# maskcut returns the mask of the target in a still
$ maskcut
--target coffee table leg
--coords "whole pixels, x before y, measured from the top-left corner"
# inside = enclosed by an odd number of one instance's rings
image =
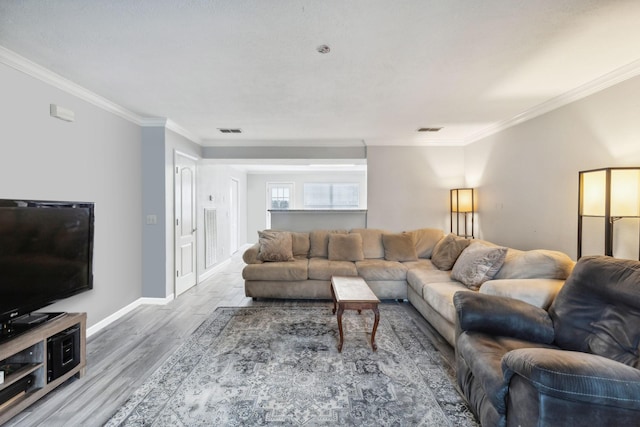
[[[333,288],[333,284],[331,284],[331,292],[333,303],[333,307],[332,314],[335,314],[336,312],[336,299],[335,292]]]
[[[343,306],[339,304],[338,306],[337,317],[337,321],[339,329],[339,338],[338,351],[341,352],[343,344],[343,332],[342,321],[342,317],[344,310]]]
[[[380,316],[378,307],[377,306],[372,309],[374,313],[375,317],[372,333],[371,338],[371,343],[373,351],[377,351],[377,345],[375,342],[375,336],[377,329],[379,321]]]

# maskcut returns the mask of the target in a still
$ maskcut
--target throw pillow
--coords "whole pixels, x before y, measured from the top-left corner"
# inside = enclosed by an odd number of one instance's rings
[[[431,256],[431,260],[433,265],[440,270],[451,270],[458,257],[465,248],[470,245],[471,240],[461,238],[453,234],[449,234],[439,241],[434,248]]]
[[[334,233],[341,234],[347,234],[347,230],[314,230],[309,233],[310,246],[309,253],[309,258],[317,257],[326,258],[328,257],[328,249],[329,235]]]
[[[382,237],[383,246],[384,246],[385,259],[391,261],[417,261],[417,256],[414,241],[412,235],[408,233],[403,233],[399,234],[383,234]]]
[[[362,236],[357,233],[351,234],[329,234],[328,251],[328,259],[332,261],[361,261],[364,259],[363,250],[363,245]]]
[[[475,242],[464,249],[456,261],[451,273],[451,278],[461,282],[472,290],[478,290],[481,284],[493,278],[496,274],[503,264],[507,251],[507,247],[488,247],[479,242]]]
[[[292,238],[290,233],[288,232],[266,230],[264,231],[258,231],[260,248],[258,258],[263,261],[271,262],[286,261],[293,261],[294,259],[292,249]]]

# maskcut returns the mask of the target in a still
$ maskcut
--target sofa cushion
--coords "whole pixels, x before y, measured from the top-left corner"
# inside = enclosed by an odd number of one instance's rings
[[[329,234],[328,251],[328,259],[334,261],[359,261],[364,259],[363,250],[362,238],[360,234],[355,233],[351,234]]]
[[[308,257],[310,246],[309,233],[303,232],[291,232],[292,240],[292,251],[294,257]]]
[[[382,240],[384,248],[384,256],[386,260],[393,261],[398,261],[402,262],[407,261],[417,261],[417,256],[412,234],[407,233],[402,233],[398,234],[382,234]]]
[[[317,257],[328,258],[328,251],[329,235],[333,233],[347,234],[347,230],[314,230],[309,233],[310,246],[309,253],[309,258]]]
[[[358,229],[353,229],[349,232],[361,235],[363,248],[364,258],[369,259],[380,259],[384,258],[384,249],[382,241],[382,236],[385,230],[375,229]]]
[[[464,249],[456,261],[452,269],[451,278],[460,281],[472,290],[478,290],[482,283],[493,278],[503,264],[507,249],[504,247],[488,247],[476,241]]]
[[[565,281],[554,279],[494,279],[486,282],[481,285],[479,292],[485,294],[506,297],[520,300],[537,307],[547,310],[563,285]]]
[[[424,266],[421,264],[420,268],[412,268],[413,262],[404,263],[405,266],[408,266],[409,270],[407,273],[407,279],[408,285],[416,291],[420,297],[424,297],[423,288],[430,285],[431,283],[444,282],[455,282],[450,279],[450,271],[442,271],[437,269],[432,265],[428,266]],[[418,263],[428,260],[422,260]]]
[[[333,261],[322,258],[311,258],[308,262],[308,271],[309,279],[314,280],[330,280],[332,276],[357,276],[358,274],[355,263],[348,261]]]
[[[431,258],[434,247],[444,236],[444,233],[441,229],[427,228],[420,229],[409,232],[413,237],[415,247],[418,258]]]
[[[423,285],[422,292],[423,299],[436,311],[444,318],[453,324],[456,322],[456,310],[453,301],[454,294],[459,291],[474,292],[464,285],[456,281],[445,281],[441,282],[433,282]]]
[[[364,259],[366,260],[356,262],[357,271],[359,276],[363,277],[366,281],[371,280],[375,281],[378,280],[406,280],[407,271],[407,267],[397,261],[377,260],[372,260]]]
[[[258,258],[263,261],[269,262],[290,261],[294,260],[292,249],[292,240],[291,233],[280,231],[265,230],[263,231],[258,231],[260,248],[259,251]]]
[[[503,265],[495,276],[496,279],[529,279],[534,278],[557,279],[564,280],[569,276],[575,264],[568,255],[561,252],[548,250],[538,250],[522,251],[509,248]]]
[[[465,239],[452,234],[448,234],[437,243],[433,250],[431,257],[432,262],[439,270],[451,270],[461,252],[471,243],[471,240]]]
[[[308,259],[299,259],[288,262],[267,262],[260,264],[250,264],[245,266],[242,272],[243,279],[248,280],[279,281],[296,281],[308,279]]]

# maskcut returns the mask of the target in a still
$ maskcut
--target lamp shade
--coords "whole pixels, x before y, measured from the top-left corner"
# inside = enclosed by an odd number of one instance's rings
[[[451,208],[453,212],[474,212],[476,207],[477,203],[474,196],[474,190],[471,188],[462,188],[460,189],[455,189],[451,190]]]
[[[579,172],[578,244],[578,259],[582,256],[583,231],[587,231],[589,235],[593,235],[591,224],[594,224],[593,220],[583,220],[587,217],[601,218],[600,223],[604,225],[604,255],[614,256],[614,249],[623,256],[628,253],[630,235],[639,233],[640,225],[631,225],[640,218],[640,167],[614,167]],[[617,245],[614,245],[614,234],[618,234]],[[614,224],[619,221],[620,226],[615,231]],[[638,259],[640,259],[640,242],[638,248]],[[583,230],[583,223],[587,225]]]
[[[580,214],[586,216],[599,216],[603,217],[606,215],[607,197],[609,197],[609,215],[613,217],[640,217],[640,169],[624,168],[617,169],[611,168],[598,170],[581,172],[581,198]]]

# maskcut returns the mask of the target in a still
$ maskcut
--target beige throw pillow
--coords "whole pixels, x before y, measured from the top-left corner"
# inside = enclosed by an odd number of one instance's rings
[[[406,261],[417,261],[417,256],[413,236],[408,233],[402,233],[400,234],[383,234],[382,239],[384,250],[386,260],[403,262]]]
[[[351,234],[329,234],[328,251],[328,259],[332,261],[361,261],[364,259],[363,250],[363,246],[362,235],[355,233]]]
[[[470,245],[471,241],[457,236],[453,234],[449,234],[439,241],[434,248],[431,256],[431,260],[433,265],[440,270],[451,270],[458,257],[465,248]]]
[[[290,233],[288,232],[266,230],[264,231],[258,231],[260,248],[258,256],[260,260],[268,262],[289,261],[293,261],[294,259],[292,249],[292,238]]]
[[[475,242],[467,247],[460,255],[454,265],[451,274],[451,278],[460,281],[469,288],[477,291],[484,282],[493,278],[496,274],[503,264],[507,251],[507,247],[488,247],[479,242]]]
[[[315,257],[328,258],[328,250],[329,234],[347,234],[347,230],[314,230],[309,233],[310,246],[309,253],[309,258]]]

